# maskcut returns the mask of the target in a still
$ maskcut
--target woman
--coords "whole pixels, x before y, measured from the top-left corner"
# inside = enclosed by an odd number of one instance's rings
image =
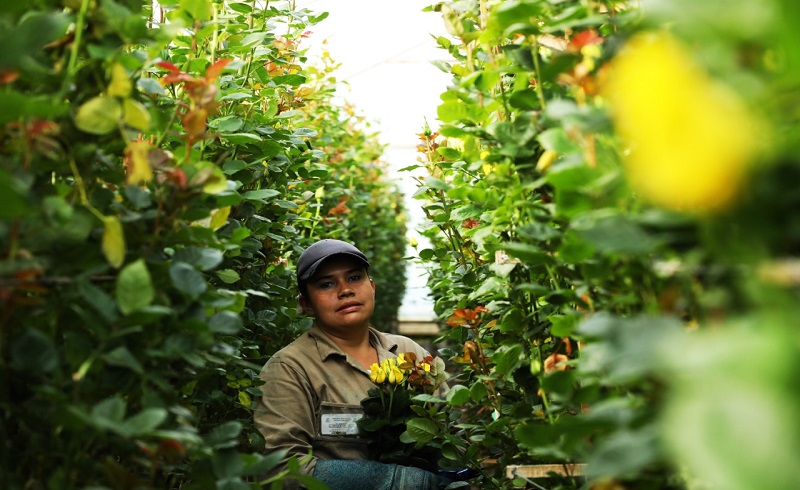
[[[287,456],[301,459],[311,453],[311,458],[301,471],[322,481],[333,489],[427,490],[445,487],[451,481],[420,469],[373,461],[367,439],[359,433],[356,421],[364,415],[360,402],[375,385],[370,381],[369,366],[405,352],[414,352],[419,360],[429,355],[419,344],[405,337],[380,332],[369,325],[374,310],[376,286],[368,273],[369,263],[365,255],[353,245],[339,240],[325,239],[312,244],[299,258],[296,271],[299,291],[299,303],[303,310],[315,318],[314,325],[297,339],[274,355],[265,365],[260,376],[265,382],[255,416],[256,425],[264,436],[268,452],[287,450]]]

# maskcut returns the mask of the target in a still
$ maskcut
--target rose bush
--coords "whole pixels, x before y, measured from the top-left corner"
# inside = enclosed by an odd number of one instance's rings
[[[257,373],[269,355],[297,335],[310,321],[297,316],[292,265],[301,249],[324,235],[365,242],[376,276],[383,273],[401,291],[403,274],[397,270],[397,257],[405,252],[400,194],[385,178],[379,143],[362,118],[353,117],[352,108],[332,103],[335,87],[331,61],[319,68],[307,66],[305,51],[310,28],[326,16],[287,4],[260,7],[243,1],[163,0],[154,9],[140,0],[47,0],[34,3],[4,2],[0,8],[0,36],[8,48],[0,57],[0,303],[0,485],[4,488],[249,487],[279,460],[280,454],[262,454],[263,442],[252,424],[252,406],[260,391]],[[379,323],[390,326],[400,300],[389,293]]]
[[[445,410],[456,423],[438,439],[445,456],[483,471],[476,485],[485,488],[682,488],[709,485],[715,488],[790,488],[799,475],[785,461],[800,454],[797,422],[785,410],[797,410],[800,401],[787,379],[796,368],[796,323],[789,319],[798,312],[796,200],[790,180],[798,175],[796,121],[798,65],[797,33],[791,27],[800,13],[791,1],[760,2],[608,1],[482,0],[435,3],[429,10],[441,16],[449,34],[436,40],[450,58],[437,64],[454,77],[438,108],[439,125],[420,132],[420,163],[407,169],[420,184],[417,194],[429,219],[425,232],[433,245],[417,251],[430,273],[429,283],[443,328],[441,354],[459,367]],[[586,463],[585,477],[530,481],[511,467],[540,463]],[[737,449],[757,446],[759,456]]]

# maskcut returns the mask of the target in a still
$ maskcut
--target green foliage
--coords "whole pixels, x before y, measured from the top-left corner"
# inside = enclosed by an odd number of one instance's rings
[[[445,456],[484,472],[475,484],[482,488],[538,487],[523,479],[507,480],[506,465],[560,462],[587,462],[587,481],[552,478],[546,488],[571,488],[597,484],[604,488],[753,488],[791,488],[798,476],[787,460],[800,454],[798,424],[792,415],[800,406],[794,385],[798,304],[796,209],[792,180],[797,174],[797,50],[795,23],[799,11],[790,1],[740,2],[735,6],[722,2],[662,1],[639,2],[518,0],[441,2],[429,9],[440,13],[450,36],[436,39],[453,61],[437,65],[454,77],[438,108],[439,130],[425,129],[421,136],[421,164],[410,169],[425,169],[417,194],[427,214],[432,247],[417,251],[428,266],[436,311],[445,323],[442,353],[460,368],[449,401],[451,419],[459,420],[441,443]],[[689,47],[684,59],[734,91],[751,112],[750,131],[766,141],[729,208],[694,212],[655,207],[632,181],[626,143],[609,111],[614,101],[601,91],[628,39],[639,31],[669,31]],[[641,127],[668,119],[670,95],[693,91],[691,86],[654,86],[629,88],[668,96],[640,109]],[[684,185],[662,182],[677,197],[697,182],[723,182],[726,177],[702,160],[686,170]],[[757,446],[763,458],[740,449]]]
[[[393,324],[403,287],[404,226],[399,192],[385,180],[380,147],[366,122],[349,107],[333,104],[335,66],[329,59],[323,68],[308,67],[301,43],[307,28],[327,17],[284,4],[256,10],[251,3],[185,0],[161,2],[166,19],[139,0],[38,2],[23,9],[4,4],[0,12],[1,37],[11,49],[0,54],[0,241],[0,463],[2,488],[254,487],[281,459],[281,454],[263,454],[263,440],[252,424],[252,410],[260,393],[258,371],[269,356],[309,326],[310,319],[297,317],[292,266],[301,250],[318,237],[334,237],[356,241],[370,258],[377,281],[387,283],[377,326]],[[297,463],[267,484],[296,476]]]

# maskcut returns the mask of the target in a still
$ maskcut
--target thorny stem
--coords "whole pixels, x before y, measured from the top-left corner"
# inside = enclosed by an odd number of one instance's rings
[[[484,352],[482,348],[480,336],[480,331],[477,325],[470,324],[470,328],[474,330],[476,342],[475,343],[478,353],[478,362],[481,372],[481,374],[488,375],[489,371],[484,360]],[[498,395],[493,380],[485,380],[484,383],[489,390],[489,397],[495,410],[499,413],[501,408]]]
[[[391,424],[392,417],[393,401],[395,391],[395,387],[393,389],[389,391],[389,404],[387,417],[387,421]]]
[[[218,17],[219,12],[216,6],[212,2],[213,16],[213,26],[214,30],[211,45],[211,54],[210,52],[211,61],[212,66],[216,61],[216,57],[217,45],[219,40]]]
[[[546,415],[547,413],[548,420],[551,425],[554,425],[555,421],[551,412],[550,407],[549,400],[546,393],[544,389],[541,389],[541,395]],[[541,343],[537,344],[537,349],[539,360],[543,365],[541,346]]]
[[[75,36],[71,47],[69,60],[68,64],[67,75],[62,86],[62,96],[65,94],[76,73],[76,68],[83,32],[85,26],[87,13],[90,1],[88,0],[82,0],[75,26]]]
[[[469,255],[472,260],[472,266],[477,268],[478,262],[478,258],[473,249],[465,249],[458,244],[464,244],[464,239],[452,223],[448,228],[447,224],[437,225],[449,241],[452,249],[460,251],[461,258],[459,262],[465,267],[467,267],[467,254],[465,250],[470,251]],[[437,167],[435,157],[435,150],[430,137],[425,137],[425,156],[428,162],[427,169],[434,178],[440,169]],[[449,213],[450,211],[444,191],[440,191],[433,194],[444,207],[445,212]],[[424,210],[427,218],[434,221],[428,210]]]
[[[538,97],[543,111],[546,107],[546,104],[543,92],[541,76],[541,72],[539,60],[539,44],[538,39],[534,36],[533,38],[535,51],[533,54],[533,58],[535,69],[536,91]]]
[[[102,221],[106,218],[100,211],[90,204],[85,188],[84,182],[80,174],[75,161],[74,158],[70,158],[70,165],[80,197],[81,203],[84,206],[99,219]]]

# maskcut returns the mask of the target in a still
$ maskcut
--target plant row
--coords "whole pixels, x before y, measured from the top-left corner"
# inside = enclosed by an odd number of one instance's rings
[[[258,373],[266,358],[308,326],[310,319],[297,316],[292,265],[303,248],[318,237],[334,237],[357,242],[371,259],[376,280],[383,278],[382,307],[374,319],[377,326],[391,329],[403,289],[404,228],[401,195],[385,177],[381,145],[368,123],[349,106],[333,102],[336,63],[326,56],[312,66],[305,55],[312,27],[326,17],[287,3],[192,0],[170,0],[152,4],[136,0],[42,0],[35,2],[5,2],[0,9],[0,36],[6,47],[0,57],[0,407],[0,485],[4,488],[248,488],[278,461],[280,454],[263,455],[263,440],[252,424],[252,409],[260,392]]]
[[[442,353],[456,370],[447,403],[408,424],[426,431],[408,431],[412,440],[438,446],[451,466],[468,465],[483,472],[474,484],[483,488],[793,488],[800,478],[790,461],[800,454],[797,387],[800,233],[796,184],[799,174],[797,121],[800,46],[795,28],[800,12],[791,1],[692,2],[477,0],[440,2],[428,9],[441,16],[449,34],[436,40],[452,60],[438,65],[454,77],[438,108],[439,128],[425,127],[420,136],[420,163],[406,169],[420,183],[417,196],[425,210],[431,247],[418,250],[444,331]],[[512,468],[543,463],[583,463],[585,477],[535,481]]]

